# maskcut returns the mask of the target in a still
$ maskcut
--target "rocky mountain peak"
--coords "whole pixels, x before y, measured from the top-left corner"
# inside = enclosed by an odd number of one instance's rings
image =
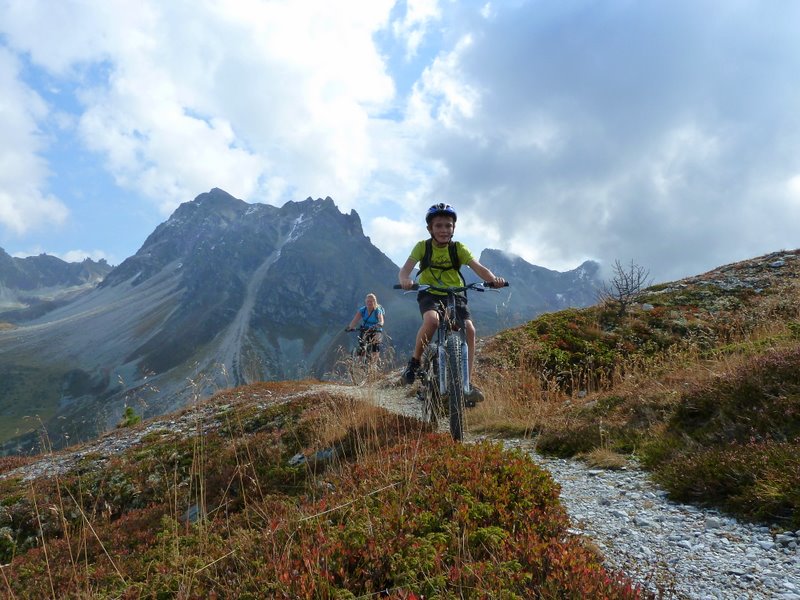
[[[593,261],[587,261],[572,271],[560,272],[552,270],[529,263],[520,257],[497,249],[485,249],[478,260],[497,274],[502,276],[511,282],[508,293],[508,301],[503,308],[504,313],[501,317],[502,325],[508,327],[520,324],[542,313],[560,310],[569,307],[578,307],[592,305],[597,299],[597,292],[602,284],[599,278],[599,264]],[[484,307],[485,300],[479,297],[474,304],[476,313],[486,319],[491,319],[496,307],[492,305]]]
[[[225,225],[239,218],[251,205],[237,198],[218,188],[214,188],[209,192],[198,195],[194,200],[183,203],[177,208],[166,222],[161,225],[167,227],[198,227],[210,221],[215,225]]]
[[[578,277],[584,279],[597,279],[600,272],[600,265],[598,262],[591,260],[587,260],[570,272],[574,273]]]

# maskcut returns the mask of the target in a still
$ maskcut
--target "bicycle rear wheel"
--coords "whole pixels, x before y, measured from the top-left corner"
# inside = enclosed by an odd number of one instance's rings
[[[452,332],[447,336],[446,345],[447,377],[447,386],[449,403],[449,422],[451,435],[455,441],[463,440],[465,404],[462,369],[461,337],[456,333]]]

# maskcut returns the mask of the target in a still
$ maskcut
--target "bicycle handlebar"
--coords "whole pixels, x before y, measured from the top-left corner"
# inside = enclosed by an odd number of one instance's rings
[[[428,289],[445,293],[456,293],[469,290],[484,292],[488,289],[498,289],[490,282],[478,282],[468,284],[465,286],[445,288],[425,284],[413,283],[410,289],[412,291],[416,290],[421,291],[429,290]],[[393,289],[405,289],[399,284],[394,284]],[[505,280],[503,287],[509,287],[509,282]]]

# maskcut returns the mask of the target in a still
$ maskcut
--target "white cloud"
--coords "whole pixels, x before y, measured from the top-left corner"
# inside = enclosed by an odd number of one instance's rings
[[[0,226],[19,235],[35,227],[63,222],[68,213],[67,208],[56,197],[46,192],[49,173],[46,163],[39,155],[44,145],[44,137],[36,123],[46,111],[46,106],[40,97],[32,90],[19,81],[19,65],[17,59],[0,45],[0,86],[3,95],[0,104],[0,183]]]
[[[415,243],[426,236],[424,226],[414,222],[394,220],[384,216],[380,216],[371,220],[369,226],[370,238],[382,251],[393,259],[400,267],[404,263]]]
[[[797,206],[787,205],[774,186],[796,174],[800,149],[800,122],[796,108],[800,99],[798,39],[800,35],[800,5],[786,14],[755,3],[714,5],[680,2],[666,4],[592,5],[592,19],[587,19],[587,3],[521,3],[493,5],[490,20],[465,8],[446,20],[462,41],[441,53],[419,81],[409,105],[409,118],[421,135],[419,149],[443,167],[428,187],[457,202],[461,211],[479,215],[486,222],[488,242],[522,253],[526,259],[548,267],[573,268],[588,256],[605,261],[636,259],[659,278],[688,275],[721,264],[796,243]]]
[[[0,3],[0,34],[6,47],[60,91],[58,96],[37,88],[44,98],[67,97],[73,102],[49,107],[23,83],[13,56],[4,51],[1,75],[9,135],[0,140],[0,159],[15,166],[0,170],[0,221],[12,232],[64,219],[67,209],[48,193],[43,132],[75,128],[120,185],[167,211],[211,187],[222,187],[244,200],[282,204],[285,200],[331,196],[342,210],[357,208],[374,243],[401,262],[411,243],[424,236],[423,212],[433,201],[448,201],[459,208],[459,234],[476,252],[486,245],[521,253],[525,259],[550,268],[572,268],[587,258],[637,260],[659,278],[701,272],[715,265],[792,245],[800,212],[797,178],[800,168],[799,4],[670,2],[656,3],[408,1],[247,0],[212,2],[6,0]]]
[[[395,35],[404,42],[406,49],[406,60],[415,57],[428,32],[429,25],[441,18],[442,14],[437,0],[407,0],[405,12],[402,19],[398,19],[392,23],[392,28]]]
[[[790,198],[796,202],[800,202],[800,174],[797,174],[790,177],[786,185],[789,193]]]
[[[462,128],[464,121],[472,118],[478,108],[480,94],[476,87],[464,77],[460,70],[463,55],[473,44],[472,35],[465,35],[458,42],[453,50],[436,58],[431,66],[426,68],[421,78],[415,86],[409,105],[409,121],[414,124],[431,124],[431,119],[438,124],[450,129]]]
[[[60,3],[55,8],[47,2],[12,3],[2,17],[13,47],[56,76],[81,76],[78,95],[83,105],[79,128],[87,147],[105,157],[106,166],[120,186],[143,193],[168,212],[181,202],[217,185],[244,199],[279,202],[299,197],[332,195],[351,203],[374,168],[367,122],[393,98],[394,88],[372,38],[376,30],[387,25],[392,2],[368,0],[348,3],[243,0],[239,2],[162,3],[158,2]]]

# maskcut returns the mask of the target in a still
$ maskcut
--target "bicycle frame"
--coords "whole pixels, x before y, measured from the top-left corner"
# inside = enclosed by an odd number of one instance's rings
[[[448,337],[454,334],[458,336],[461,356],[460,366],[462,387],[465,393],[470,390],[468,363],[469,365],[468,347],[466,341],[465,323],[457,316],[455,294],[458,292],[448,293],[446,301],[442,302],[442,307],[439,313],[439,325],[435,333],[435,338],[429,341],[429,346],[435,349],[437,364],[439,368],[438,380],[440,393],[444,395],[448,394],[448,384],[446,374]]]
[[[465,323],[458,316],[456,308],[456,295],[470,290],[483,292],[490,287],[481,283],[473,283],[465,286],[448,288],[416,284],[411,289],[421,291],[430,290],[441,292],[443,296],[442,309],[439,313],[439,324],[435,333],[429,341],[422,356],[421,365],[423,388],[420,393],[423,404],[423,417],[436,427],[445,406],[447,406],[450,432],[453,439],[458,441],[463,438],[465,409],[467,405],[465,398],[471,389],[469,375],[469,350],[466,341]]]

